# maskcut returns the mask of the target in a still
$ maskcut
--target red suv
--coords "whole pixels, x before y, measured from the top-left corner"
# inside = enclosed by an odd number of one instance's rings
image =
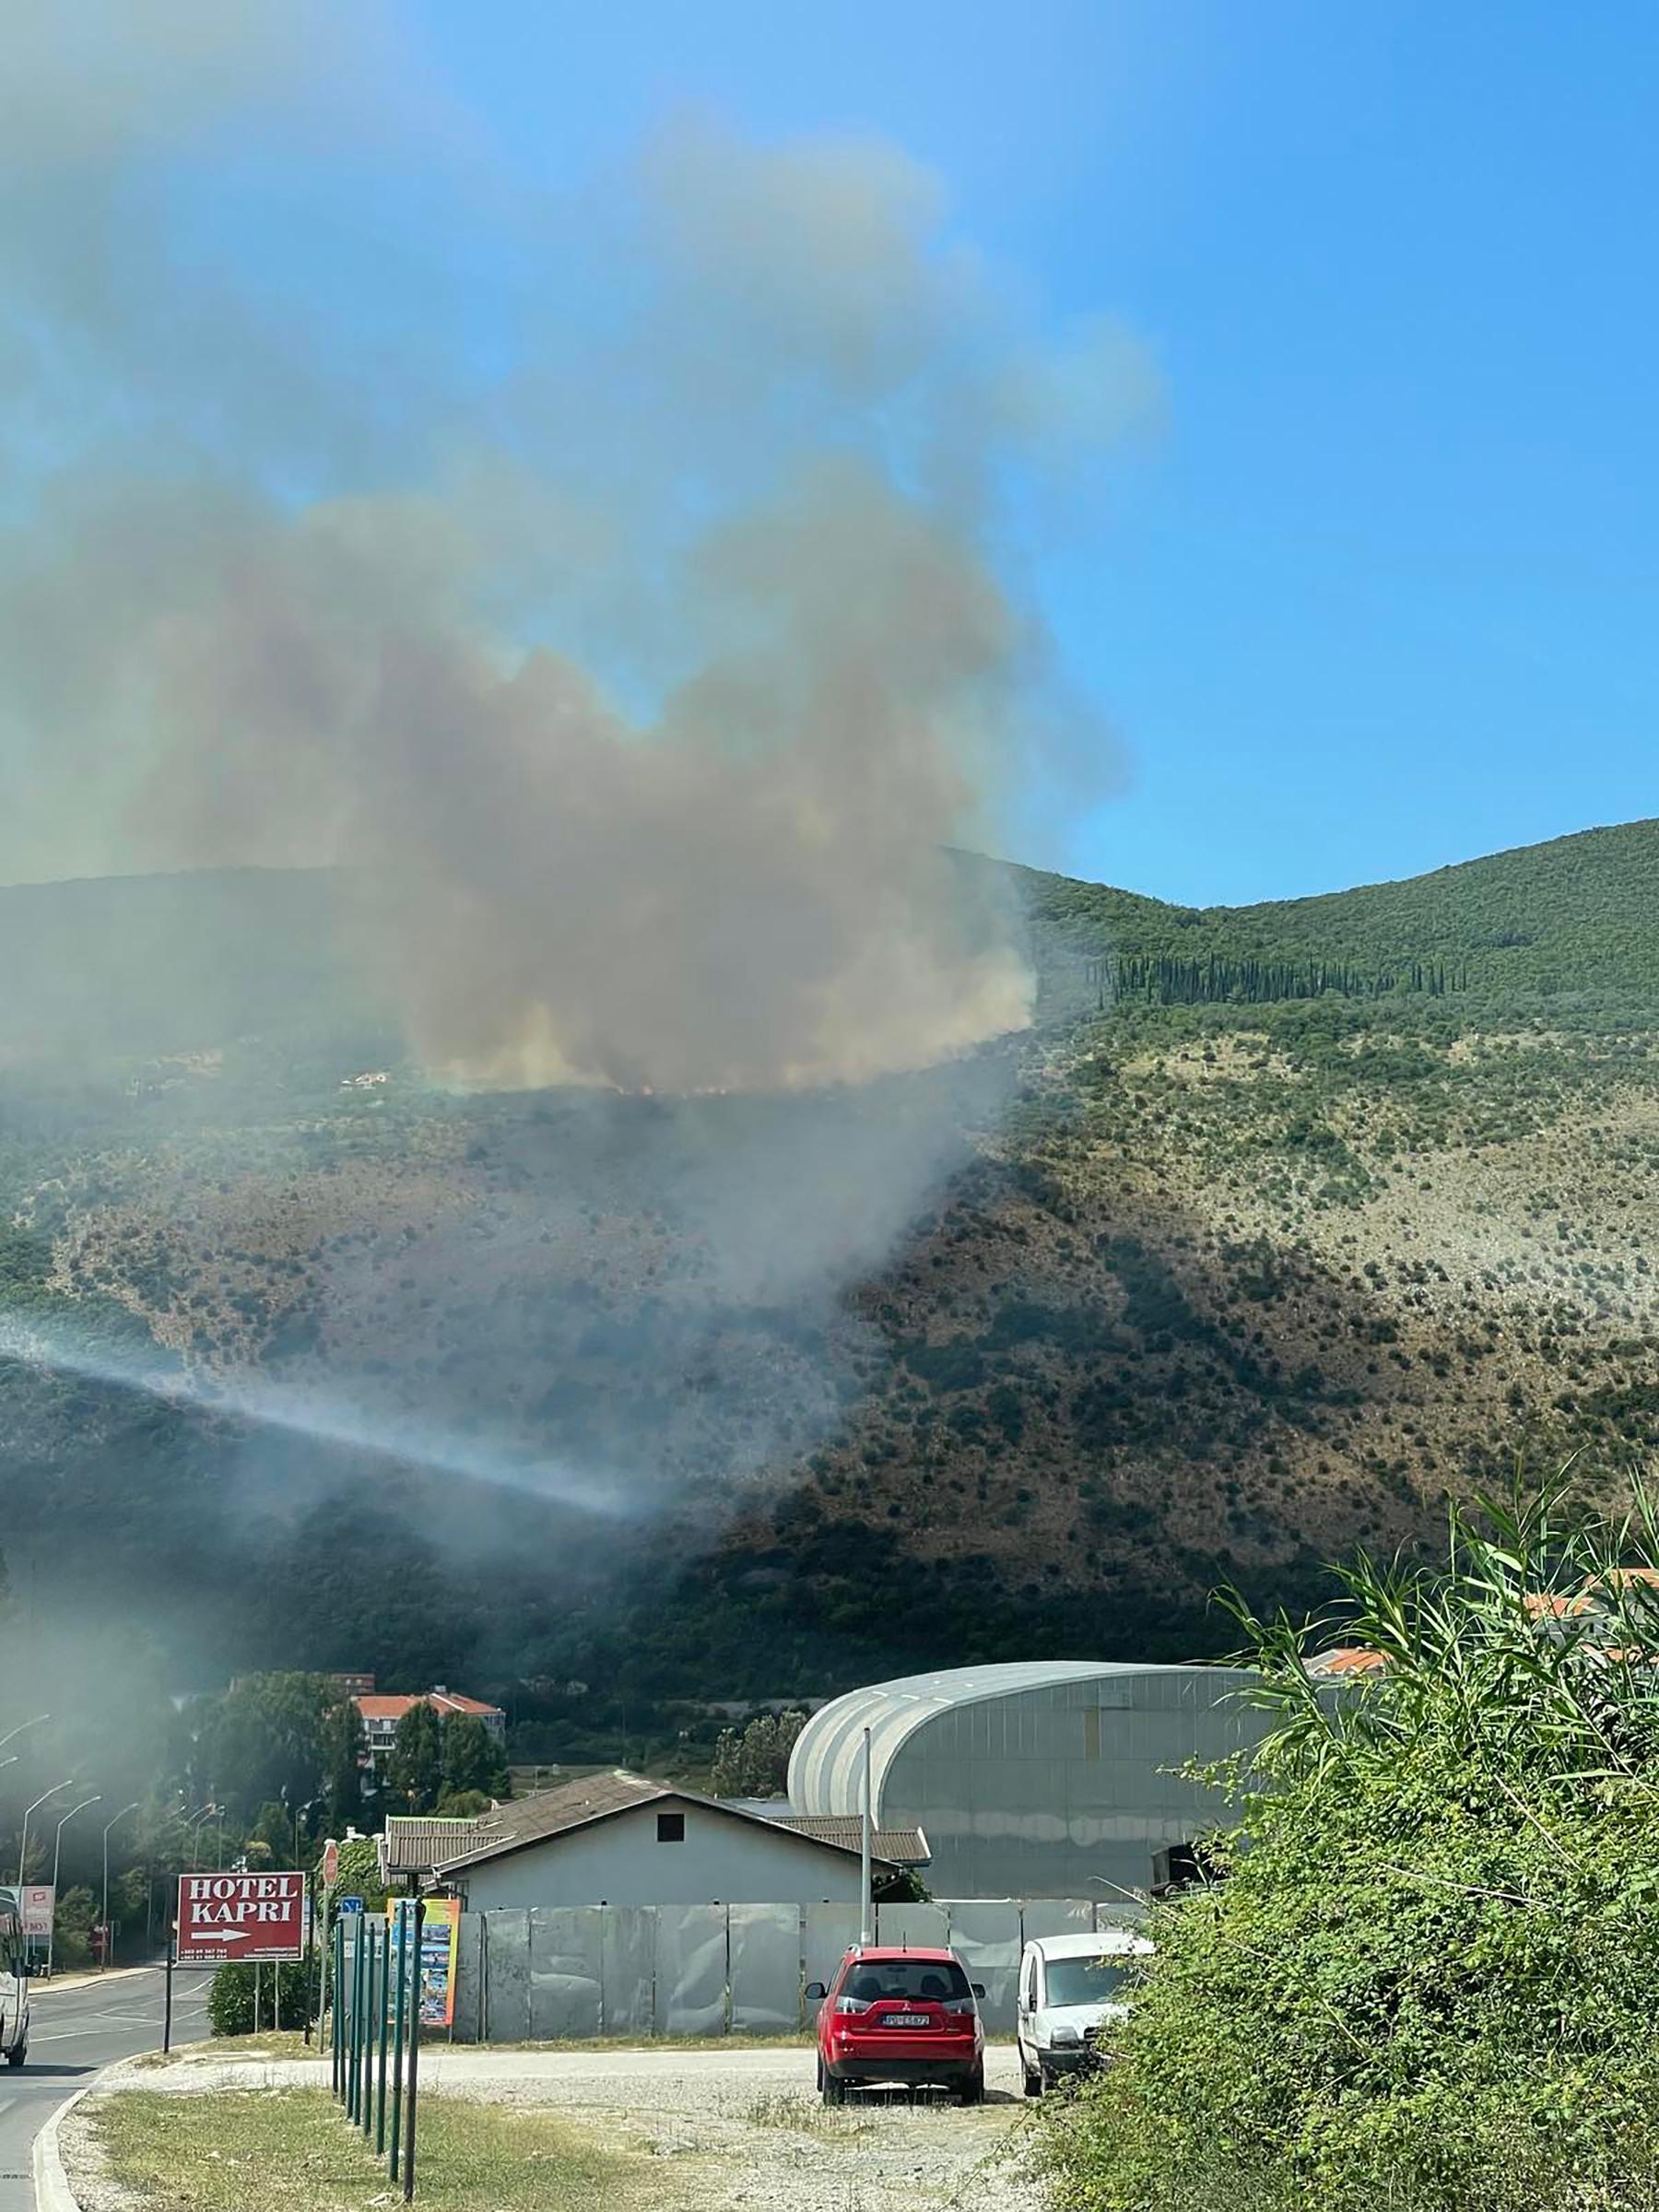
[[[806,1987],[808,2000],[821,2000],[818,2024],[818,2080],[825,2103],[841,2103],[850,2087],[879,2082],[950,2087],[962,2105],[984,2100],[984,2037],[976,2000],[984,1996],[983,1984],[970,1983],[959,1959],[947,1949],[868,1947],[850,1949],[830,1988],[816,1981]]]

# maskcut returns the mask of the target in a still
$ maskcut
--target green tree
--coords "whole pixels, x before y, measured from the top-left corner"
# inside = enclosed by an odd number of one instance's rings
[[[221,1700],[204,1728],[201,1747],[210,1793],[245,1819],[252,1819],[261,1805],[286,1797],[290,1804],[305,1803],[315,1794],[322,1778],[324,1712],[333,1686],[319,1676],[288,1672],[243,1677]]]
[[[359,1711],[353,1699],[341,1693],[325,1708],[321,1725],[321,1748],[325,1826],[329,1833],[338,1838],[361,1822],[363,1812],[363,1773],[366,1752],[366,1737]]]
[[[477,1793],[491,1798],[505,1795],[508,1784],[506,1753],[478,1717],[461,1712],[442,1724],[442,1780],[444,1794]]]
[[[412,1705],[398,1723],[387,1768],[387,1790],[397,1810],[414,1814],[430,1812],[442,1790],[444,1778],[442,1727],[435,1708],[424,1698]]]
[[[732,1728],[723,1731],[717,1742],[712,1771],[712,1791],[717,1796],[777,1796],[786,1794],[789,1759],[807,1716],[803,1712],[791,1712],[780,1715],[761,1714],[751,1721],[740,1735]]]

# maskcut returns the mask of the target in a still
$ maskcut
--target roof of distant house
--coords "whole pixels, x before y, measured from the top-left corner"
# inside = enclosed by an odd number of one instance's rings
[[[441,1877],[465,1871],[468,1867],[655,1802],[683,1803],[773,1831],[787,1828],[803,1841],[841,1853],[859,1851],[856,1836],[850,1846],[835,1838],[794,1830],[792,1821],[770,1818],[677,1786],[618,1770],[583,1777],[552,1790],[498,1806],[468,1847],[439,1864],[435,1871]],[[886,1869],[899,1865],[922,1863],[916,1856],[899,1862],[877,1852],[875,1861]],[[922,1844],[917,1831],[900,1831],[911,1844]]]
[[[383,1835],[377,1839],[382,1873],[385,1875],[427,1874],[438,1865],[471,1848],[475,1841],[488,1832],[494,1815],[485,1815],[475,1818],[453,1818],[420,1816],[394,1816],[388,1818]]]
[[[358,1696],[354,1700],[365,1719],[386,1719],[396,1721],[416,1705],[421,1703],[430,1704],[442,1715],[468,1714],[480,1717],[501,1714],[501,1708],[442,1688],[435,1688],[429,1691],[399,1696],[380,1694]]]

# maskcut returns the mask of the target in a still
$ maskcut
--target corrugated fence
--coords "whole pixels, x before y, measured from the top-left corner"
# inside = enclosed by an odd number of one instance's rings
[[[603,1906],[464,1912],[460,1923],[454,2029],[456,2041],[523,2041],[610,2036],[756,2034],[794,2031],[810,2025],[814,2010],[804,1998],[806,1982],[830,1980],[860,1931],[856,1906],[733,1904],[648,1907]],[[1009,2035],[1015,2027],[1015,1986],[1023,1944],[1033,1936],[1084,1933],[1133,1919],[1133,1909],[1090,1900],[980,1900],[886,1906],[877,1910],[877,1941],[952,1947],[987,1994],[982,2008],[989,2033]]]

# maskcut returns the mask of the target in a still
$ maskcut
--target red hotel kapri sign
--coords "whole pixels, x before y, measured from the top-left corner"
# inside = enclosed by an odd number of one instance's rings
[[[220,1873],[182,1874],[179,1878],[177,1959],[181,1964],[216,1964],[228,1961],[296,1960],[304,1956],[306,1879],[304,1873]]]

